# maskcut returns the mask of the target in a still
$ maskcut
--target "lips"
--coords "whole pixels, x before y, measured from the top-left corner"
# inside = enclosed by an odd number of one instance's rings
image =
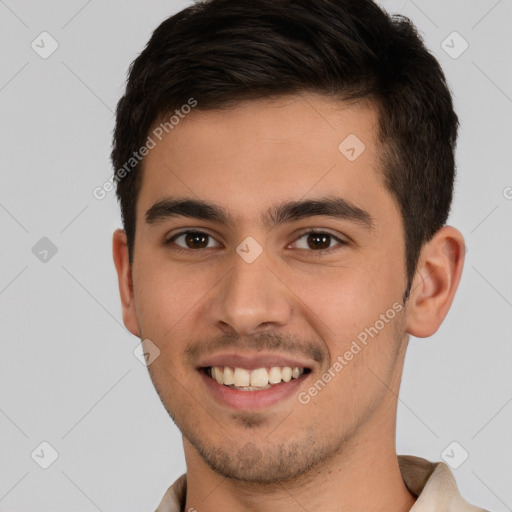
[[[308,362],[293,358],[272,354],[258,354],[254,355],[240,354],[220,354],[201,361],[197,369],[200,373],[204,382],[216,401],[222,405],[241,410],[265,408],[294,394],[309,375],[312,365]]]

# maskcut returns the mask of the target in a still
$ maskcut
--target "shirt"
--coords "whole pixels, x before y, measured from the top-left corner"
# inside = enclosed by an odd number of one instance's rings
[[[402,478],[408,489],[417,499],[409,512],[490,512],[486,510],[470,504],[460,494],[454,477],[448,466],[443,462],[431,462],[423,458],[409,455],[398,455],[399,466]],[[155,512],[184,512],[186,497],[186,474],[183,474],[169,487]]]

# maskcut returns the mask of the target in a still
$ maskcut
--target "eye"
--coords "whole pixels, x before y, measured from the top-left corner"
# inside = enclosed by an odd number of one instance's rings
[[[316,231],[311,230],[302,235],[292,244],[296,248],[308,250],[312,250],[316,252],[324,252],[338,245],[340,246],[347,245],[347,242],[328,232]]]
[[[204,249],[221,246],[209,234],[198,231],[185,231],[175,235],[166,241],[166,245],[171,244],[175,244],[185,250],[190,249]]]

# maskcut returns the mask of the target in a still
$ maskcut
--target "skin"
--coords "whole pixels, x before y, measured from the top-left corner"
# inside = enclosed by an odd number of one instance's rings
[[[299,389],[304,392],[349,349],[353,340],[396,303],[401,303],[406,284],[403,224],[395,199],[385,187],[380,172],[376,109],[369,103],[348,104],[311,94],[247,102],[225,111],[192,112],[147,155],[138,203],[134,259],[130,266],[125,233],[118,229],[113,236],[113,253],[118,276],[125,325],[135,336],[152,341],[162,352],[148,368],[162,402],[182,432],[187,468],[187,495],[185,511],[192,507],[201,512],[246,510],[255,511],[323,510],[408,511],[416,501],[401,479],[395,448],[397,399],[409,335],[426,338],[436,332],[450,308],[463,269],[464,239],[458,230],[446,225],[423,247],[408,302],[308,404],[301,404],[295,394],[261,411],[236,411],[213,400],[195,366],[199,359],[227,350],[239,353],[257,350],[296,356],[310,363],[311,373]],[[263,213],[279,202],[323,198],[333,194],[368,212],[374,221],[371,228],[358,221],[316,215],[269,228],[262,220]],[[145,212],[159,200],[176,196],[207,200],[225,208],[234,219],[233,225],[178,216],[145,223]],[[207,249],[189,248],[182,237],[165,246],[164,241],[191,227],[210,235]],[[349,134],[355,134],[365,145],[365,151],[352,163],[337,148]],[[247,264],[234,249],[249,235],[264,249],[255,261]],[[304,233],[309,227],[348,242],[340,245],[336,238],[328,239],[329,250],[321,254]]]

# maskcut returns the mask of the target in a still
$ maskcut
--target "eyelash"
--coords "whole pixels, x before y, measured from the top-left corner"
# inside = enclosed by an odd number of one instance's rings
[[[338,242],[334,247],[330,247],[326,249],[312,250],[314,249],[300,249],[298,250],[309,252],[316,254],[325,254],[330,252],[334,249],[339,249],[350,244],[346,241],[327,231],[324,231],[311,228],[306,231],[301,233],[295,240],[296,241],[310,234],[322,235],[326,235]],[[182,231],[174,235],[169,239],[164,241],[164,245],[167,246],[173,245],[172,250],[179,253],[189,253],[192,251],[203,251],[212,248],[201,248],[197,249],[189,248],[184,248],[173,243],[178,237],[189,234],[200,234],[215,239],[212,235],[200,230],[189,229],[189,230]]]

